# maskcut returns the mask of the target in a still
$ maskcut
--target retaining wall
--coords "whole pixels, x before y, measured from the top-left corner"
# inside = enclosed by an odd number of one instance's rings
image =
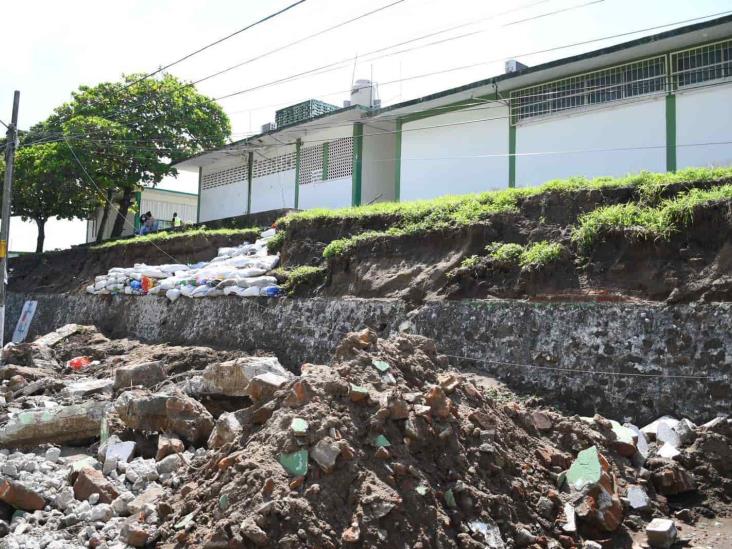
[[[304,362],[327,362],[343,333],[369,326],[385,336],[402,329],[435,339],[439,350],[449,355],[456,366],[484,369],[517,390],[542,396],[546,401],[583,414],[601,413],[614,418],[644,422],[664,413],[686,416],[700,422],[731,409],[732,330],[732,304],[657,305],[653,304],[543,303],[471,300],[429,302],[416,310],[399,300],[331,298],[279,299],[180,299],[174,303],[152,296],[142,297],[47,294],[32,296],[39,302],[29,337],[48,332],[68,322],[94,324],[111,337],[128,337],[151,341],[272,351],[292,370]],[[9,294],[7,333],[11,333],[24,300],[30,296]]]

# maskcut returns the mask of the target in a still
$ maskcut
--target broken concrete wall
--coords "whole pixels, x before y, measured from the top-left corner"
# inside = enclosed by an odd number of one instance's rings
[[[31,296],[40,302],[31,327],[31,337],[70,322],[94,324],[112,337],[134,337],[140,340],[272,351],[286,367],[296,368],[304,362],[328,362],[339,339],[348,331],[370,326],[385,336],[402,328],[434,339],[443,354],[480,359],[475,361],[450,357],[452,363],[489,370],[514,389],[528,391],[587,414],[597,412],[614,417],[630,416],[635,422],[644,422],[666,413],[704,421],[720,412],[728,412],[732,403],[730,372],[732,368],[732,304],[659,305],[655,304],[539,303],[476,300],[429,302],[417,310],[398,300],[329,299],[321,298],[271,300],[241,299],[179,300],[173,303],[154,297],[135,298],[50,294]],[[10,294],[7,332],[14,327],[24,300],[30,296]]]

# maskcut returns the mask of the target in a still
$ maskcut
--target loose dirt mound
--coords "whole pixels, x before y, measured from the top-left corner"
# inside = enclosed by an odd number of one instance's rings
[[[337,350],[332,366],[303,365],[301,376],[275,393],[272,399],[237,413],[244,432],[218,452],[193,463],[184,488],[170,503],[173,513],[159,531],[162,540],[183,546],[350,547],[493,547],[556,546],[555,539],[567,548],[581,544],[579,535],[626,544],[629,539],[627,527],[620,525],[625,512],[619,498],[632,485],[642,484],[656,500],[643,509],[643,515],[669,511],[670,501],[662,493],[690,493],[692,482],[682,466],[659,459],[650,466],[671,476],[667,487],[654,488],[655,476],[618,454],[635,455],[635,446],[621,447],[610,422],[600,417],[583,421],[546,411],[531,411],[504,393],[489,392],[446,370],[447,364],[431,340],[411,335],[379,341],[371,331],[348,335]],[[578,451],[597,448],[604,457],[608,487],[579,491],[568,487],[563,477]],[[581,517],[580,534],[566,526],[565,504],[576,505]],[[630,510],[627,525],[639,529],[644,521]],[[604,506],[594,489],[611,499],[611,509]],[[706,492],[718,510],[722,507],[709,486]],[[697,511],[709,513],[702,504]]]

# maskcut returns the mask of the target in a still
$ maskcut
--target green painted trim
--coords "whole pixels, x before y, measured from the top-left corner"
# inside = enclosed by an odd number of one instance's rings
[[[677,137],[676,114],[676,98],[675,94],[671,93],[666,96],[665,107],[666,105],[666,170],[669,172],[675,172],[677,169]]]
[[[251,212],[252,183],[253,181],[253,163],[254,161],[253,156],[253,152],[248,152],[247,177],[248,182],[247,189],[247,205],[246,212],[248,216]]]
[[[322,172],[321,170],[321,180],[324,181],[328,180],[329,164],[329,142],[325,142],[323,145]]]
[[[353,158],[352,181],[352,206],[360,206],[362,197],[362,177],[363,143],[363,123],[354,123],[353,128],[353,136],[354,140],[353,144],[354,150]]]
[[[299,209],[299,195],[300,179],[301,157],[301,148],[302,142],[299,138],[296,142],[296,148],[295,171],[295,190],[294,209]]]
[[[402,131],[402,119],[398,118],[396,122],[395,145],[395,183],[394,200],[399,203],[400,200],[400,190],[401,168]]]
[[[509,153],[508,157],[509,165],[509,179],[508,184],[509,188],[514,188],[516,185],[516,127],[509,121]]]
[[[200,223],[200,213],[201,199],[202,171],[202,167],[199,167],[198,189],[197,202],[197,214],[196,223]]]
[[[415,113],[407,114],[399,119],[404,123],[412,122],[418,120],[452,112],[474,106],[475,100],[494,100],[498,99],[496,92],[485,95],[462,100],[439,107],[429,109]]]
[[[140,214],[141,207],[142,191],[135,191],[135,198],[137,210],[136,211],[134,221],[134,228],[135,232],[139,231],[141,222],[141,212]]]

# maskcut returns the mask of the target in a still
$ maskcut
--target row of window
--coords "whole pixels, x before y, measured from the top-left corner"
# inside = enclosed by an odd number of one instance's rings
[[[710,81],[732,77],[732,39],[671,54],[669,58],[672,73],[668,73],[667,56],[663,55],[542,84],[511,92],[511,116],[514,124],[522,120],[572,109],[628,99],[644,95],[657,94]]]
[[[298,183],[301,185],[321,181],[331,180],[351,177],[353,168],[353,138],[349,137],[309,147],[303,147],[300,152],[300,166]],[[296,154],[292,152],[270,158],[255,159],[252,168],[252,175],[254,179],[278,173],[295,170]],[[246,160],[243,165],[212,173],[203,176],[201,183],[202,190],[207,190],[244,181],[248,179],[248,167]]]

